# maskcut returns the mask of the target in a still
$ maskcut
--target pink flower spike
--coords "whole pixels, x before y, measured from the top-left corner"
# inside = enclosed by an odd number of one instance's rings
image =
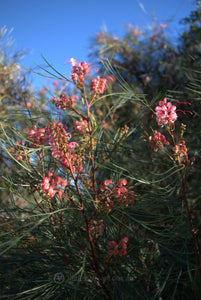
[[[76,65],[76,61],[73,57],[72,59],[71,57],[70,62],[72,66],[72,67]]]
[[[159,101],[159,106],[156,106],[155,110],[156,114],[156,120],[159,126],[162,126],[168,124],[168,125],[172,124],[176,121],[177,117],[176,110],[176,106],[171,104],[171,102],[167,102],[167,100],[165,97],[163,101]]]
[[[70,142],[67,146],[68,149],[73,150],[74,150],[77,145],[77,143],[75,142]]]
[[[109,241],[107,245],[108,253],[109,256],[115,255],[116,257],[118,254],[118,246],[116,242],[114,241]]]
[[[85,62],[86,61],[77,63],[75,59],[71,58],[70,60],[71,64],[72,68],[71,66],[72,71],[71,78],[73,82],[77,85],[81,87],[82,86],[85,79],[85,75],[89,73],[90,72],[90,68],[89,64]]]
[[[100,78],[98,75],[97,78],[93,78],[91,82],[90,87],[91,92],[93,92],[103,94],[106,88],[107,79],[103,78]]]
[[[51,171],[47,171],[49,172],[47,173],[49,178],[52,177],[53,173]]]
[[[68,185],[68,181],[67,180],[63,180],[61,183],[61,186],[65,186]]]
[[[107,245],[108,253],[109,256],[115,255],[116,258],[117,255],[121,256],[125,256],[127,252],[127,248],[128,238],[126,237],[122,239],[119,243],[118,245],[115,241],[109,241]]]
[[[120,242],[120,244],[124,244],[124,245],[128,243],[129,239],[126,237],[124,237]]]
[[[120,187],[127,186],[128,184],[127,180],[123,179],[118,183],[119,188]]]
[[[162,149],[166,144],[168,147],[169,143],[166,139],[164,135],[159,132],[155,130],[154,129],[153,136],[149,136],[149,140],[152,148],[156,153],[159,149]]]
[[[106,180],[102,183],[107,186],[110,184],[114,185],[114,184],[111,180],[107,179],[109,180]]]
[[[109,241],[107,245],[107,249],[109,249],[113,248],[118,244],[114,241]]]
[[[41,182],[41,186],[42,186],[44,190],[48,190],[50,186],[49,179],[50,178],[46,177],[42,179],[44,180]]]
[[[49,198],[53,198],[55,195],[57,191],[52,188],[54,187],[50,186],[48,190],[48,195],[51,197]]]
[[[59,185],[61,182],[62,178],[58,176],[53,179],[52,180],[53,183],[57,185]]]
[[[182,140],[178,142],[172,150],[174,151],[174,159],[180,164],[184,164],[189,161],[188,158],[188,151],[184,140]]]

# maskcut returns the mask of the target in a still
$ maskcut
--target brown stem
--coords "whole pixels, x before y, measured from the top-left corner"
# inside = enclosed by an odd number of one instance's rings
[[[45,172],[43,159],[42,154],[40,149],[39,151],[39,155],[42,169],[43,177],[45,177]]]
[[[112,298],[109,291],[105,285],[103,279],[103,275],[100,269],[96,256],[95,252],[93,239],[92,239],[89,226],[89,221],[86,215],[84,208],[83,207],[82,213],[86,224],[87,232],[87,237],[90,244],[90,245],[92,256],[93,265],[96,272],[100,281],[100,285],[101,285],[104,291],[107,296],[105,299],[112,299]]]
[[[30,166],[40,178],[43,178],[43,176],[39,173],[37,169],[35,169],[31,163],[32,162],[28,162],[28,163]]]
[[[92,257],[92,261],[94,269],[100,281],[100,283],[104,291],[107,296],[106,299],[112,299],[110,293],[106,287],[104,283],[102,274],[99,267],[98,261],[97,261],[94,247],[94,243],[90,233],[90,227],[89,225],[90,223],[88,219],[85,211],[83,202],[79,187],[78,182],[78,177],[76,177],[73,171],[72,166],[70,161],[69,160],[69,165],[72,177],[74,181],[78,195],[79,200],[80,204],[80,209],[83,215],[83,216],[86,226],[87,237],[90,245]]]

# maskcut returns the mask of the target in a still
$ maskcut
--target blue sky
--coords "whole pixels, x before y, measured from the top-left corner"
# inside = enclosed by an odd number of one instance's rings
[[[0,28],[6,26],[9,30],[13,27],[12,37],[16,40],[16,49],[27,49],[28,53],[22,62],[25,67],[30,68],[34,68],[36,63],[40,65],[43,64],[41,54],[60,71],[68,75],[69,67],[63,63],[71,57],[82,60],[86,60],[90,50],[90,39],[96,35],[100,30],[104,28],[120,37],[124,32],[126,24],[138,25],[141,28],[146,30],[151,23],[154,14],[158,24],[163,23],[167,23],[166,34],[175,37],[181,28],[178,23],[182,18],[188,16],[190,12],[195,8],[195,1],[191,0],[104,0],[100,1],[88,0],[6,0],[1,0],[0,21]],[[42,83],[44,83],[44,79],[39,76],[33,76],[34,83],[37,87]]]

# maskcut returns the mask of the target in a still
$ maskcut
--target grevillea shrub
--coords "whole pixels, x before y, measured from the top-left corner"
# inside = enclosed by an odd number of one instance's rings
[[[117,79],[110,75],[105,77],[94,76],[90,64],[70,59],[72,74],[67,83],[72,85],[73,94],[61,88],[55,82],[55,95],[50,99],[54,111],[50,112],[46,122],[40,123],[31,110],[25,127],[19,132],[5,124],[1,124],[1,145],[15,165],[12,176],[5,177],[5,183],[10,195],[10,210],[4,209],[1,214],[1,288],[2,298],[17,299],[188,299],[192,297],[199,300],[200,290],[200,249],[199,214],[200,200],[192,198],[188,193],[188,177],[192,174],[196,162],[185,139],[185,126],[178,116],[181,104],[175,99],[163,98],[156,102],[148,102],[145,96],[140,96],[124,83],[122,92],[111,94],[111,86]],[[135,104],[136,114],[132,117],[139,118],[140,127],[130,128],[119,120],[117,109],[123,109],[126,103]]]

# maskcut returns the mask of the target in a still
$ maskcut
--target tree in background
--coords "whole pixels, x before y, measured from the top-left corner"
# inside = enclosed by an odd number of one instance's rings
[[[37,122],[42,124],[47,116],[47,104],[44,104],[44,100],[47,101],[39,91],[37,94],[31,84],[29,71],[24,69],[21,65],[21,60],[26,53],[24,50],[18,51],[15,48],[15,42],[11,36],[12,30],[9,31],[6,27],[0,28],[0,123],[1,131],[0,138],[2,143],[3,132],[8,129],[12,132],[17,132],[18,136],[22,135],[22,131],[26,126],[31,115]],[[1,204],[6,207],[8,205],[7,201],[8,191],[6,187],[6,182],[9,183],[15,172],[13,172],[15,167],[12,162],[11,158],[12,154],[2,150],[2,147],[0,150],[0,162],[1,166],[0,173],[0,180],[1,184],[0,197]],[[8,181],[4,181],[6,177]],[[6,137],[9,141],[9,136]]]
[[[180,22],[186,25],[185,31],[181,35],[177,44],[173,43],[172,39],[167,37],[166,32],[167,23],[158,25],[154,21],[150,29],[146,31],[140,30],[138,26],[126,25],[126,32],[122,37],[118,37],[106,31],[99,32],[93,41],[91,55],[92,59],[97,63],[104,61],[109,60],[111,64],[120,74],[125,81],[137,89],[137,92],[147,94],[151,97],[162,91],[166,93],[169,90],[173,90],[184,91],[187,81],[188,81],[185,72],[184,68],[192,68],[192,63],[199,68],[200,60],[200,1],[197,1],[197,10],[192,12],[189,17],[185,18]]]
[[[1,129],[9,125],[11,127],[17,124],[19,130],[23,129],[25,117],[21,118],[22,112],[26,110],[31,106],[32,96],[31,88],[29,84],[26,79],[25,72],[21,70],[20,61],[24,53],[23,51],[15,51],[14,42],[11,37],[11,31],[9,32],[6,27],[2,27],[0,31],[0,121]],[[7,154],[1,149],[0,156],[1,169],[0,172],[1,177],[0,179],[2,185],[2,177],[12,173],[13,165],[9,159]],[[1,189],[1,199],[5,198],[5,195]],[[2,134],[0,137],[2,138]]]

